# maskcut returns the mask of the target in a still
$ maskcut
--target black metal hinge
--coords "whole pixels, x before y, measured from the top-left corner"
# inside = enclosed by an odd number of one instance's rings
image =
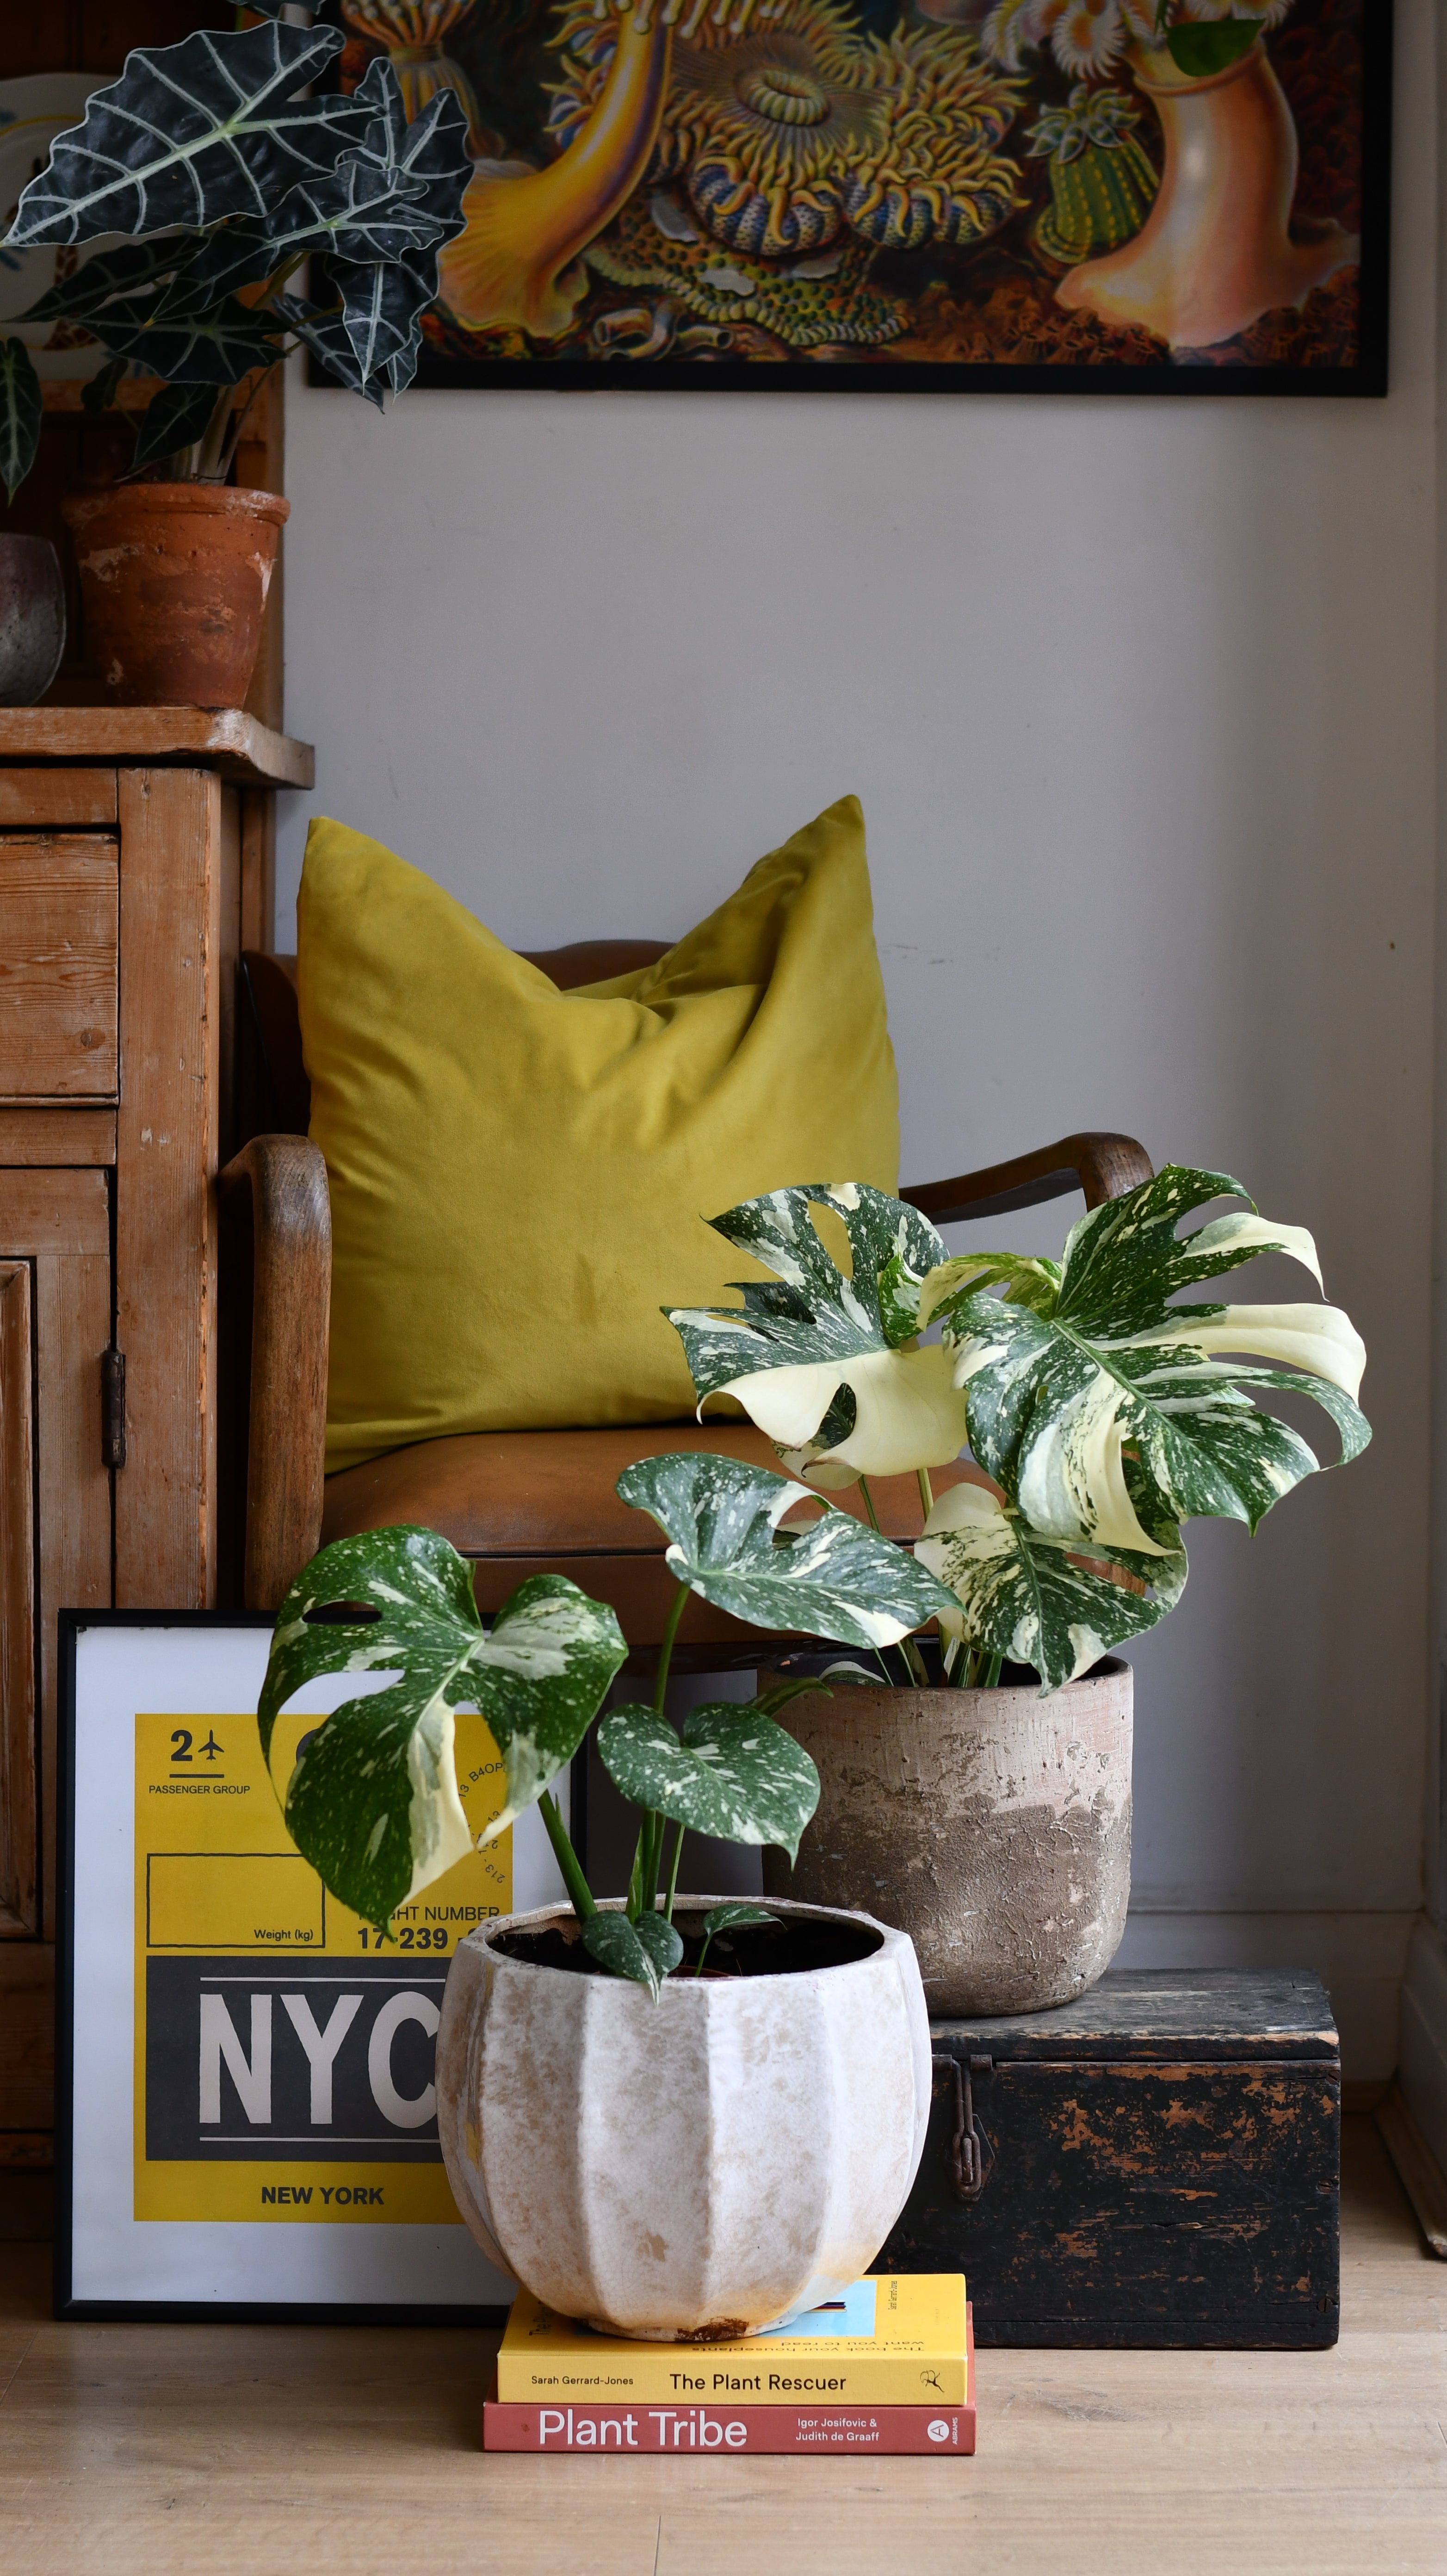
[[[126,1461],[125,1354],[112,1345],[101,1356],[101,1449],[103,1466],[115,1469],[124,1468]]]
[[[993,2061],[989,2056],[972,2056],[966,2067],[956,2055],[942,2053],[932,2056],[933,2069],[948,2074],[953,2085],[955,2119],[950,2145],[952,2168],[957,2195],[962,2200],[974,2200],[982,2192],[994,2159],[975,2115],[971,2075],[992,2071]]]

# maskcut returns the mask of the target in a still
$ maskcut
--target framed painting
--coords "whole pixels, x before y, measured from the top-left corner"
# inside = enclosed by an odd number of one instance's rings
[[[278,1796],[306,1730],[387,1676],[334,1675],[297,1693],[279,1720],[268,1774],[255,1715],[270,1646],[271,1621],[215,1613],[61,1613],[56,2314],[77,2317],[288,2317],[498,2323],[514,2290],[473,2243],[454,2206],[437,2139],[433,2064],[443,1986],[457,1944],[480,1920],[562,1895],[541,1820],[533,1810],[397,1911],[389,1940],[332,1900],[288,1837]],[[457,1715],[459,1793],[476,1827],[498,1811],[502,1765],[481,1717]]]
[[[463,232],[444,252],[417,381],[431,386],[645,384],[894,390],[1383,394],[1386,380],[1391,0],[857,0],[326,0],[347,41],[337,76],[351,88],[378,51],[392,55],[412,114],[443,83],[465,106],[475,164]]]

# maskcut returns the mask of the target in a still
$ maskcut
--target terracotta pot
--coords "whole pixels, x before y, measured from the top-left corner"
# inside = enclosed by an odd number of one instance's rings
[[[765,1896],[787,1893],[818,1905],[867,1906],[911,1936],[931,2014],[998,2014],[1047,2009],[1085,1992],[1107,1969],[1123,1936],[1130,1885],[1132,1678],[1130,1667],[1113,1658],[1048,1698],[1037,1686],[917,1690],[844,1686],[792,1702],[778,1719],[810,1752],[821,1774],[821,1800],[792,1873],[780,1852],[764,1855]]]
[[[930,2037],[918,1969],[908,1939],[865,1916],[833,1917],[849,1935],[844,1963],[783,1973],[664,1980],[658,1999],[628,1981],[509,1956],[500,1941],[555,1930],[577,1944],[575,1918],[549,1907],[480,1927],[460,1943],[448,1975],[437,2048],[438,2119],[445,2164],[461,2215],[485,2253],[557,2312],[627,2335],[669,2342],[758,2332],[838,2295],[870,2266],[907,2198],[923,2147],[931,2089]],[[681,1928],[717,1900],[695,1896],[677,1902]],[[788,1902],[779,1913],[816,1927],[821,1912]]]
[[[56,550],[48,541],[35,535],[0,534],[0,706],[30,706],[43,696],[56,675],[64,650],[66,624],[63,582]]]
[[[260,646],[263,613],[288,502],[267,492],[205,484],[141,482],[70,496],[62,507],[74,541],[89,641],[109,696],[122,704],[193,704],[211,709],[242,706]]]
[[[1063,307],[1089,309],[1115,327],[1141,326],[1176,347],[1206,348],[1232,338],[1273,308],[1299,306],[1314,287],[1360,256],[1360,243],[1333,224],[1310,243],[1294,243],[1287,232],[1297,180],[1298,144],[1291,110],[1260,41],[1224,72],[1195,81],[1177,73],[1167,53],[1133,56],[1134,79],[1159,116],[1165,140],[1165,170],[1150,215],[1135,240],[1104,258],[1089,261],[1063,278],[1055,293]]]

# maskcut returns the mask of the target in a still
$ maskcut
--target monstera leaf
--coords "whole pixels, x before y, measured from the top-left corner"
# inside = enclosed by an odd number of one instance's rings
[[[957,1610],[941,1616],[941,1628],[1012,1661],[1034,1665],[1047,1692],[1087,1671],[1109,1648],[1152,1627],[1174,1607],[1186,1582],[1187,1557],[1171,1524],[1156,1525],[1157,1552],[1145,1554],[1092,1546],[1088,1562],[1070,1553],[1059,1540],[1044,1537],[992,1491],[964,1482],[941,1497],[927,1521],[925,1536],[916,1544],[916,1557],[957,1596]]]
[[[303,1683],[330,1672],[400,1671],[402,1679],[376,1694],[346,1703],[320,1725],[294,1769],[284,1802],[287,1822],[296,1844],[340,1901],[379,1924],[472,1848],[453,1769],[454,1709],[480,1708],[503,1755],[507,1796],[485,1839],[499,1835],[554,1777],[576,1749],[627,1649],[613,1613],[559,1575],[537,1574],[517,1588],[485,1633],[476,1611],[470,1568],[442,1537],[429,1529],[399,1525],[342,1540],[322,1550],[294,1583],[279,1613],[258,1714],[263,1756],[268,1758],[277,1714]],[[309,1614],[338,1607],[365,1613],[312,1623]]]
[[[830,1509],[816,1522],[789,1532],[778,1527],[785,1514],[802,1501],[819,1499],[793,1480],[727,1457],[689,1451],[645,1458],[624,1471],[615,1487],[622,1501],[649,1512],[671,1540],[665,1559],[671,1571],[704,1599],[757,1627],[809,1633],[860,1647],[881,1648],[955,1605],[952,1596],[905,1553],[844,1512]]]
[[[8,238],[11,248],[78,243],[112,232],[141,237],[175,225],[198,231],[235,216],[263,221],[296,184],[328,177],[346,148],[363,145],[376,111],[373,97],[301,97],[343,48],[343,35],[333,28],[300,29],[276,22],[237,34],[196,33],[174,47],[132,51],[118,80],[90,96],[82,124],[56,137],[47,166],[23,190]]]
[[[966,1403],[954,1385],[950,1358],[939,1348],[908,1348],[919,1331],[920,1283],[946,1259],[942,1239],[914,1209],[862,1183],[784,1189],[732,1209],[710,1221],[716,1231],[773,1271],[781,1284],[733,1283],[745,1301],[742,1310],[665,1310],[680,1334],[700,1400],[719,1392],[733,1395],[794,1464],[808,1472],[816,1459],[854,1475],[886,1475],[947,1463],[957,1457],[966,1437]],[[832,1210],[848,1233],[853,1272],[847,1279],[826,1248],[809,1214],[812,1205]]]
[[[622,1795],[696,1832],[748,1845],[776,1844],[796,1859],[799,1839],[817,1806],[820,1783],[812,1758],[780,1726],[757,1709],[724,1703],[697,1706],[684,1721],[681,1739],[668,1719],[642,1707],[616,1708],[599,1725],[597,1750]]]
[[[1254,1529],[1268,1508],[1319,1464],[1309,1447],[1288,1425],[1255,1407],[1249,1388],[1308,1393],[1328,1412],[1340,1431],[1343,1463],[1365,1448],[1371,1430],[1354,1402],[1366,1354],[1342,1310],[1323,1305],[1168,1305],[1173,1293],[1227,1272],[1265,1249],[1279,1249],[1321,1276],[1310,1235],[1238,1211],[1178,1238],[1182,1216],[1222,1195],[1247,1196],[1228,1175],[1167,1165],[1153,1180],[1089,1212],[1070,1232],[1062,1265],[1027,1264],[1000,1299],[983,1291],[982,1277],[1007,1275],[998,1256],[945,1262],[925,1284],[921,1312],[941,1319],[957,1382],[967,1393],[972,1451],[1040,1538],[1152,1556],[1173,1553],[1175,1541],[1153,1533],[1194,1513],[1236,1517]],[[1246,1353],[1276,1365],[1254,1366],[1221,1353]]]

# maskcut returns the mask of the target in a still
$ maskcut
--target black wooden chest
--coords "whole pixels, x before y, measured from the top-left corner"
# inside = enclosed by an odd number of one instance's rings
[[[875,2268],[881,2272],[965,2270],[980,2345],[1315,2348],[1338,2339],[1340,2060],[1328,1995],[1314,1974],[1284,1972],[1111,1973],[1076,2003],[1038,2014],[932,2024],[935,2095],[926,2153],[908,2203]]]

